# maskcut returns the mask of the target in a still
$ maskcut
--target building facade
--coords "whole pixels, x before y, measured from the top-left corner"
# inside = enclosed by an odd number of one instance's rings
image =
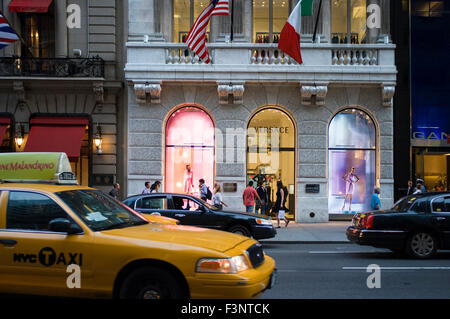
[[[393,34],[399,41],[397,54],[404,57],[398,66],[400,74],[395,102],[399,106],[396,110],[395,122],[396,132],[395,151],[396,163],[399,163],[395,173],[396,177],[395,189],[397,198],[405,195],[407,188],[407,181],[412,180],[414,184],[418,179],[422,179],[428,191],[435,191],[448,190],[448,183],[450,168],[450,140],[449,136],[450,128],[450,114],[448,104],[450,97],[448,74],[450,70],[450,63],[446,58],[450,53],[450,48],[446,45],[450,40],[450,1],[421,1],[412,0],[396,3],[394,8],[398,22],[394,25]]]
[[[98,187],[105,190],[111,189],[112,183],[122,179],[124,166],[119,149],[124,140],[121,134],[121,113],[124,107],[123,94],[124,43],[122,39],[124,20],[122,1],[108,0],[62,0],[28,1],[2,0],[1,5],[3,13],[22,40],[7,47],[0,52],[0,108],[3,126],[6,130],[3,140],[2,151],[62,151],[68,154],[74,171],[77,175],[80,184]]]
[[[374,186],[381,186],[382,207],[390,206],[393,201],[393,98],[396,85],[395,47],[390,38],[390,3],[382,0],[338,1],[323,0],[319,11],[319,1],[312,1],[312,15],[302,17],[302,47],[303,64],[299,65],[277,48],[280,33],[296,1],[253,1],[233,0],[233,25],[230,16],[213,16],[208,31],[208,48],[213,62],[204,65],[183,43],[194,20],[209,1],[184,0],[162,1],[129,0],[128,23],[127,60],[125,68],[128,101],[127,114],[127,195],[140,193],[145,181],[161,180],[165,191],[198,194],[198,179],[203,178],[211,189],[216,182],[222,186],[224,201],[230,209],[243,210],[242,193],[249,181],[262,182],[269,191],[270,202],[275,202],[277,180],[286,185],[288,217],[304,223],[322,222],[368,208]],[[316,16],[319,16],[316,39],[313,43]],[[366,27],[373,22],[376,27]]]

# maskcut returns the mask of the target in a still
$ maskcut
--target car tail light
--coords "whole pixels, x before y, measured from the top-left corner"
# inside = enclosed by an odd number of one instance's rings
[[[362,228],[369,229],[373,227],[373,222],[374,216],[372,215],[366,215],[363,219],[361,224]]]

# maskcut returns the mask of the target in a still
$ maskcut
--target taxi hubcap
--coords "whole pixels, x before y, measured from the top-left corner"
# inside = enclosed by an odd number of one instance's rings
[[[160,293],[157,289],[149,287],[145,287],[147,288],[144,288],[140,295],[141,297],[142,295],[142,299],[161,299],[161,297]]]
[[[432,253],[432,252],[434,248],[434,242],[433,237],[428,234],[424,233],[420,233],[415,235],[412,240],[412,248],[415,253],[420,256],[426,256]]]

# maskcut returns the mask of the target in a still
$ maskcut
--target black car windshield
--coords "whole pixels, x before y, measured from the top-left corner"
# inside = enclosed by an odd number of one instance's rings
[[[395,203],[393,208],[390,210],[401,212],[405,212],[409,210],[412,205],[417,199],[417,197],[413,196],[409,196],[411,197],[406,197],[401,199]]]
[[[94,190],[74,190],[56,193],[83,221],[88,227],[94,231],[99,231],[148,224],[149,222],[123,205],[100,191]]]

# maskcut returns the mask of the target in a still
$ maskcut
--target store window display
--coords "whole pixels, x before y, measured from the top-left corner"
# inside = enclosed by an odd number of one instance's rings
[[[254,184],[262,183],[267,193],[267,200],[265,211],[267,214],[271,212],[276,200],[277,182],[280,181],[286,186],[287,191],[286,212],[286,216],[290,219],[295,217],[295,157],[296,131],[294,123],[289,115],[281,109],[273,107],[267,107],[262,109],[253,116],[249,122],[247,136],[247,182],[254,181]]]
[[[361,110],[355,109],[346,109],[337,114],[332,120],[329,126],[329,185],[328,189],[329,193],[329,209],[330,213],[351,213],[370,209],[370,199],[373,189],[376,185],[376,132],[374,123],[370,116]]]
[[[179,109],[172,113],[167,121],[166,128],[166,147],[165,170],[165,192],[183,193],[198,196],[198,188],[195,182],[200,179],[204,179],[207,186],[214,185],[214,168],[215,164],[214,145],[214,124],[210,116],[199,107],[191,106],[187,106]]]

